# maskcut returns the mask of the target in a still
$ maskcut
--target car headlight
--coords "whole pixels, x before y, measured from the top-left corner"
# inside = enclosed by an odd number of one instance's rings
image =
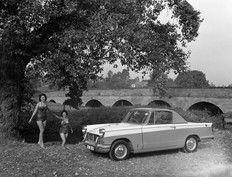
[[[100,137],[104,137],[105,133],[105,129],[99,129],[99,135]]]
[[[86,134],[87,131],[87,127],[83,127],[82,132],[84,134]]]

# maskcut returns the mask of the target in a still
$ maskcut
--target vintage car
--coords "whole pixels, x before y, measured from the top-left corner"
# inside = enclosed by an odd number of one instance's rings
[[[212,123],[198,123],[188,122],[172,109],[148,108],[135,108],[130,110],[121,123],[113,123],[89,125],[83,127],[83,143],[89,150],[101,153],[109,153],[110,158],[117,161],[127,159],[130,153],[139,153],[155,151],[174,149],[182,148],[186,152],[193,152],[197,150],[198,142],[213,139],[214,137],[212,126]]]

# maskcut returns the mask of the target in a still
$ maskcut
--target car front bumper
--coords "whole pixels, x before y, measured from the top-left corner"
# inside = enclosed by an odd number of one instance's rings
[[[88,149],[92,151],[93,151],[101,153],[108,153],[110,151],[111,145],[99,144],[95,142],[89,141],[85,141],[83,142],[84,144],[87,148]]]

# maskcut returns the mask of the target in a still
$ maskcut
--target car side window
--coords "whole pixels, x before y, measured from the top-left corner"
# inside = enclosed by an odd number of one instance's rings
[[[155,121],[154,112],[152,112],[148,122],[149,125],[154,125],[155,123],[155,122],[154,119]]]
[[[126,121],[129,122],[137,123],[139,124],[144,123],[147,119],[149,115],[149,112],[147,111],[140,110],[136,110],[132,112],[131,112]]]
[[[172,112],[166,111],[156,111],[155,114],[155,124],[172,124],[173,122],[173,117]]]

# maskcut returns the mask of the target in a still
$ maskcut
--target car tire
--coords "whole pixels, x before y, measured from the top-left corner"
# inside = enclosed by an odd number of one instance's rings
[[[111,147],[109,154],[110,158],[113,160],[117,161],[124,160],[128,158],[130,153],[130,148],[129,143],[124,140],[118,140],[116,141],[115,141]]]
[[[183,151],[187,153],[195,152],[197,150],[198,146],[198,140],[196,136],[190,136],[186,139],[185,143],[185,147],[184,145]]]

